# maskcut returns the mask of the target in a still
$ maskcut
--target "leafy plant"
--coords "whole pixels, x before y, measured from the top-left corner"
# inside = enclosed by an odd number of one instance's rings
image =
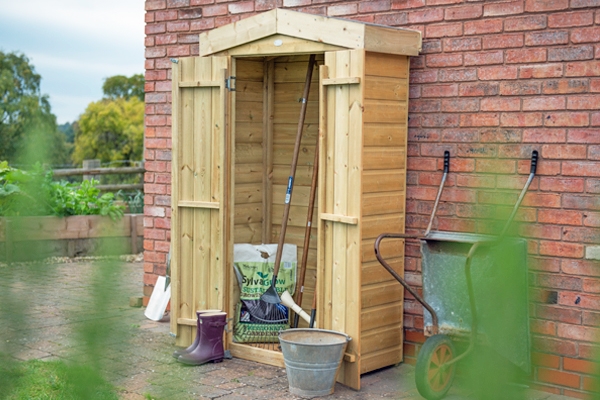
[[[116,193],[115,197],[119,200],[126,202],[128,205],[130,213],[143,213],[144,201],[144,193],[138,189],[135,194],[130,194],[126,193],[120,190]]]
[[[113,193],[105,193],[100,196],[100,191],[96,186],[99,181],[93,180],[83,180],[81,185],[64,181],[58,182],[50,182],[50,203],[52,210],[52,215],[60,216],[79,215],[99,215],[108,216],[115,220],[121,218],[124,213],[124,206],[115,204],[115,197]]]
[[[121,218],[124,213],[124,206],[115,203],[115,197],[113,193],[100,194],[100,190],[96,186],[98,182],[94,180],[86,180],[81,183],[70,183],[66,181],[54,182],[51,172],[44,172],[40,165],[36,165],[33,171],[29,172],[9,167],[7,162],[0,162],[0,216],[31,216],[52,215],[59,216],[82,215],[99,215],[108,216],[114,220]]]

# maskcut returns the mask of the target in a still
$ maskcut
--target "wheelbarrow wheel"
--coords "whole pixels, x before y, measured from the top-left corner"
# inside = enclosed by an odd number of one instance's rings
[[[437,400],[444,397],[452,385],[455,373],[455,364],[444,365],[454,358],[455,350],[452,341],[445,335],[434,335],[427,339],[420,351],[417,358],[415,373],[416,386],[420,395],[429,400]]]

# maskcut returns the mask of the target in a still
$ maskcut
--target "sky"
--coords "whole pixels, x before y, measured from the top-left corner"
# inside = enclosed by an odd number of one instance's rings
[[[0,52],[19,52],[26,55],[41,78],[41,93],[49,96],[51,106],[59,124],[76,121],[90,102],[102,99],[102,85],[105,78],[116,75],[131,75],[144,72],[144,0],[0,0]]]

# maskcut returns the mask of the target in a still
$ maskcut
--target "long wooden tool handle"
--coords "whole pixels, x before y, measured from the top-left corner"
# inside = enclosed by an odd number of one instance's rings
[[[310,54],[309,62],[304,89],[301,109],[296,138],[288,183],[284,205],[284,210],[281,228],[276,255],[273,277],[273,287],[279,271],[282,255],[288,221],[292,195],[293,182],[295,175],[303,130],[307,107],[310,88],[315,61],[315,56]]]
[[[305,279],[311,232],[314,206],[316,197],[316,190],[318,178],[319,154],[319,143],[317,137],[317,144],[315,148],[315,153],[313,166],[313,170],[309,200],[303,248],[303,252],[300,267],[300,273],[297,281],[295,295],[296,297],[295,302],[301,305],[303,297]],[[298,323],[298,315],[296,315],[294,327],[297,327]]]
[[[317,284],[315,284],[315,288],[314,293],[310,317],[309,328],[314,328],[315,324],[316,315],[317,295]]]

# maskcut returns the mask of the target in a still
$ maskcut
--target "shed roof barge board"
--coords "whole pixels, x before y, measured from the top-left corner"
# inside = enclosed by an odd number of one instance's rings
[[[420,31],[385,26],[308,14],[282,9],[274,9],[200,34],[200,55],[231,55],[240,56],[294,54],[311,53],[345,49],[362,49],[373,52],[402,55],[417,56],[421,49],[422,40]]]

